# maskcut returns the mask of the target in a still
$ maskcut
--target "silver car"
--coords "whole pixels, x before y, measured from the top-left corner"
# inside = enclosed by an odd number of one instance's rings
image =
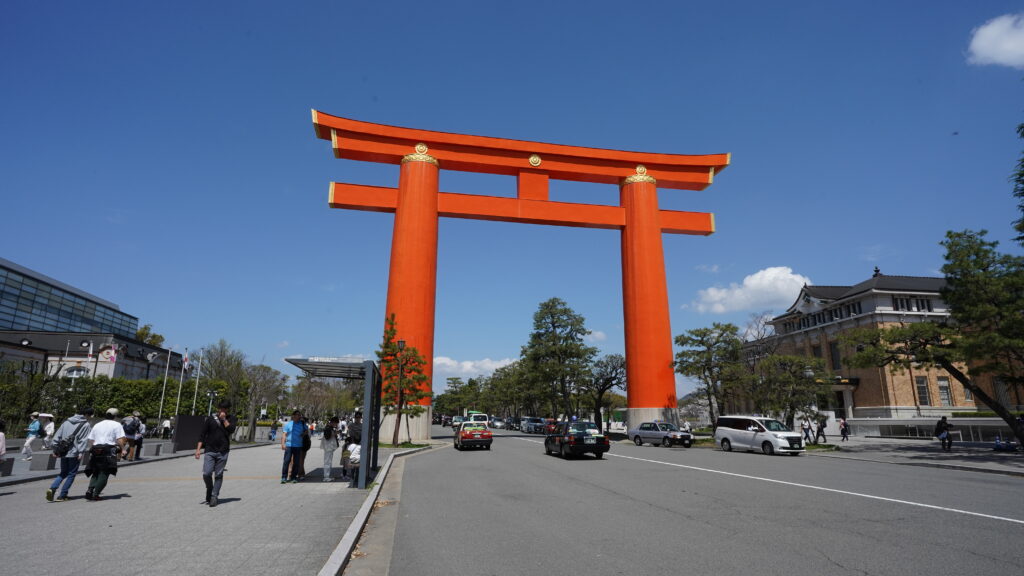
[[[655,421],[651,422],[645,422],[634,428],[628,430],[628,437],[638,446],[648,443],[658,446],[671,447],[678,444],[686,448],[692,447],[693,437],[691,433],[681,429],[669,422]]]

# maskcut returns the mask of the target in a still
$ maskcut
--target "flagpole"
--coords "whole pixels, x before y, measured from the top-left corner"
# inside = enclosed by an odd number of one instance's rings
[[[166,387],[169,369],[169,363],[173,346],[167,350],[167,359],[165,368],[165,372],[161,396],[161,400],[159,409],[157,422],[157,426],[160,426],[162,422],[162,411],[164,403],[165,397]]]
[[[204,349],[201,348],[200,353],[195,384],[195,388],[193,404],[192,409],[192,415],[195,415],[195,409],[197,397],[199,380],[201,373]]]
[[[188,349],[186,346],[185,350],[185,354],[183,359],[181,372],[179,380],[179,385],[176,404],[175,413],[176,416],[180,414],[180,398],[185,370],[188,356]],[[175,426],[177,426],[177,422],[175,422]]]

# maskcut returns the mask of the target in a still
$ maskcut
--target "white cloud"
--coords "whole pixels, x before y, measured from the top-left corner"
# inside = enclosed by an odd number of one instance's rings
[[[607,340],[607,336],[604,332],[595,330],[585,337],[583,338],[589,342],[602,342]]]
[[[1024,70],[1024,14],[1007,14],[991,20],[973,30],[969,48],[968,61],[973,64],[982,65],[992,64],[1008,66]]]
[[[731,283],[728,288],[712,287],[698,291],[699,297],[693,304],[699,312],[723,313],[746,310],[760,310],[791,304],[804,284],[811,284],[810,278],[794,273],[790,267],[771,267],[759,271],[744,278],[742,284]]]
[[[290,346],[290,342],[286,340],[280,342],[275,346],[280,349],[286,348]]]
[[[465,377],[488,376],[496,369],[512,363],[515,359],[509,358],[494,360],[487,358],[480,360],[468,360],[460,361],[442,356],[436,356],[433,361],[434,383],[443,383],[447,377]]]

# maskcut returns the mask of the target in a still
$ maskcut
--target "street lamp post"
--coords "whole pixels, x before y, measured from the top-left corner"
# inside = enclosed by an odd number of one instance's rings
[[[209,398],[208,415],[212,415],[212,403],[213,399],[217,396],[217,392],[211,389],[207,391],[207,395]]]

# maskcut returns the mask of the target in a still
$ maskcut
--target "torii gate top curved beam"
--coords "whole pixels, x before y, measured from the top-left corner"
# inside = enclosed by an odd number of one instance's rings
[[[415,145],[422,143],[429,147],[430,155],[440,161],[444,169],[515,176],[532,169],[554,179],[619,185],[624,174],[630,174],[639,165],[643,165],[648,175],[656,179],[659,188],[691,190],[703,190],[711,184],[715,175],[730,164],[730,154],[682,155],[611,150],[431,131],[384,125],[343,118],[312,110],[312,118],[317,137],[331,141],[335,156],[339,158],[382,163],[399,164]]]

